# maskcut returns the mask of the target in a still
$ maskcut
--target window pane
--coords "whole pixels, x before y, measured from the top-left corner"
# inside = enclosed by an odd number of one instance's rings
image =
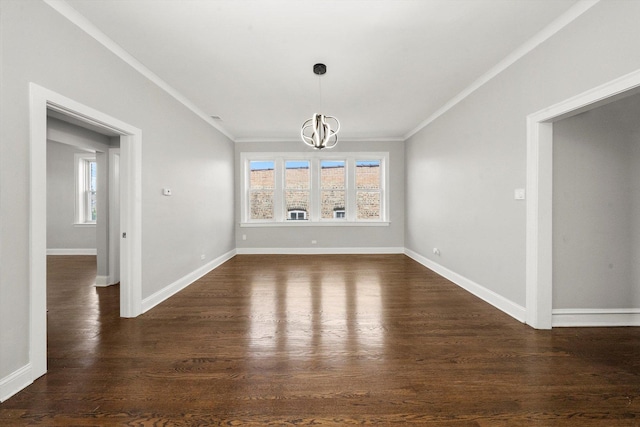
[[[327,161],[323,160],[321,163],[321,189],[328,189],[345,190],[345,161]]]
[[[258,190],[261,189],[275,189],[274,161],[250,161],[250,189]]]
[[[340,216],[334,212],[341,211],[344,213],[345,205],[345,160],[321,160],[321,174],[320,178],[321,190],[321,219],[344,218],[344,215]]]
[[[89,194],[90,199],[89,202],[89,216],[88,220],[91,221],[95,221],[97,220],[96,197],[96,192],[94,191],[90,191]]]
[[[373,191],[358,191],[356,195],[357,211],[357,219],[380,219],[380,193]]]
[[[303,189],[308,190],[310,187],[310,165],[309,161],[286,161],[285,182],[286,189],[293,190]]]
[[[310,200],[310,161],[285,161],[285,211],[287,215],[287,219],[302,220],[308,219]],[[293,211],[297,212],[294,214],[290,213]]]
[[[250,191],[250,215],[252,220],[259,220],[274,219],[274,190],[257,190],[255,191]]]
[[[370,161],[360,160],[356,162],[356,189],[380,189],[380,161],[376,160]]]
[[[340,218],[344,218],[344,215],[340,216],[335,214],[336,211],[342,211],[344,214],[345,206],[345,191],[341,190],[321,190],[321,218],[324,219]]]
[[[97,189],[97,163],[94,161],[89,161],[89,190],[95,192]]]

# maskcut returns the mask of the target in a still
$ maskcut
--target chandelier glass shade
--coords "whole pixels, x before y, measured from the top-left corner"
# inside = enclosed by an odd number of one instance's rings
[[[340,124],[337,118],[330,116],[326,116],[322,114],[316,113],[309,119],[304,122],[301,129],[301,136],[304,143],[313,148],[317,149],[332,148],[337,144],[338,140],[337,134],[340,129]]]
[[[338,133],[340,129],[340,123],[336,117],[324,115],[316,112],[311,118],[306,120],[303,124],[300,132],[303,142],[309,146],[315,149],[333,148],[338,142]],[[322,75],[326,73],[326,65],[319,63],[314,65],[313,72],[320,77]],[[321,89],[319,80],[320,101],[321,99]]]

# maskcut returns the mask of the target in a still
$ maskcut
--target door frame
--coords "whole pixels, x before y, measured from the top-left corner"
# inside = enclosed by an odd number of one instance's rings
[[[121,257],[120,316],[125,317],[135,317],[142,313],[141,256],[141,167],[142,139],[141,130],[128,124],[34,83],[30,83],[30,182],[29,245],[30,251],[29,266],[30,314],[29,362],[33,381],[47,372],[47,312],[46,289],[46,189],[47,185],[46,168],[47,110],[54,110],[93,126],[114,132],[120,135],[121,156],[120,161],[120,180],[121,184],[120,211],[121,231],[126,234],[126,238],[121,238]]]
[[[108,174],[109,184],[109,206],[108,261],[108,278],[107,285],[111,285],[120,282],[120,271],[119,267],[120,253],[120,201],[120,179],[119,174],[120,148],[112,147],[108,149],[108,158],[109,170]],[[116,210],[112,207],[117,203]]]
[[[640,92],[640,69],[541,110],[527,117],[527,167],[526,188],[527,196],[526,219],[526,323],[537,329],[552,329],[552,278],[553,274],[552,255],[553,231],[552,227],[553,147],[553,123],[560,120],[582,113],[625,97]]]

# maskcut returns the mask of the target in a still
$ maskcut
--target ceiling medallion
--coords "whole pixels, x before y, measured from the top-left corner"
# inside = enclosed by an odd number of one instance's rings
[[[337,118],[332,116],[327,116],[316,112],[312,117],[304,122],[301,129],[301,137],[304,143],[315,149],[334,148],[338,141],[337,133],[340,131],[340,124]],[[313,72],[320,77],[322,75],[326,73],[326,65],[321,63],[313,65]],[[320,78],[319,83],[320,101],[322,100],[321,95]]]

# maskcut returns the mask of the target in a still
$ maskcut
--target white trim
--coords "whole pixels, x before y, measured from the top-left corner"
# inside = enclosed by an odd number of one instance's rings
[[[109,283],[118,283],[120,280],[120,243],[121,239],[120,220],[120,179],[119,175],[120,163],[120,148],[110,147],[108,150],[109,159],[108,174],[109,185],[108,194],[109,215],[108,220],[109,225],[108,236],[108,271],[110,278]]]
[[[97,256],[97,248],[48,248],[45,255],[50,256],[72,255],[91,256]]]
[[[340,137],[339,143],[361,142],[372,143],[376,142],[393,143],[403,143],[406,139],[400,135],[396,137]],[[278,143],[299,142],[303,142],[299,136],[297,137],[266,138],[254,137],[241,137],[234,139],[234,143]]]
[[[506,57],[445,104],[403,137],[406,140],[414,135],[451,109],[481,87],[538,46],[547,40],[599,2],[599,0],[581,0],[560,16]]]
[[[390,225],[390,221],[366,221],[364,220],[356,222],[347,221],[343,221],[339,219],[334,220],[326,219],[328,220],[315,221],[297,221],[291,220],[279,222],[261,222],[239,223],[239,227],[244,228],[278,227],[355,227],[386,227]]]
[[[526,312],[525,308],[482,286],[461,275],[450,270],[409,249],[405,249],[405,254],[427,268],[447,279],[474,295],[519,321],[524,323]]]
[[[527,197],[526,234],[526,292],[527,324],[539,329],[548,329],[552,327],[552,202],[553,122],[597,107],[640,91],[640,69],[534,113],[527,117]]]
[[[63,0],[42,0],[47,4],[63,16],[101,44],[118,57],[171,96],[224,135],[234,141],[234,137],[215,120],[198,107],[174,88],[145,66],[100,30],[92,23]]]
[[[628,308],[624,309],[554,309],[552,312],[552,327],[609,327],[632,326],[640,326],[640,309],[636,308]]]
[[[320,248],[302,247],[300,248],[237,248],[236,251],[238,255],[253,254],[267,254],[290,255],[321,255],[344,254],[400,254],[404,253],[404,247],[342,247]]]
[[[30,95],[29,113],[30,125],[30,202],[29,225],[29,293],[30,297],[29,332],[29,360],[33,380],[47,372],[46,263],[46,166],[47,108],[78,118],[83,121],[121,135],[121,150],[124,158],[128,160],[128,175],[126,180],[123,176],[123,199],[121,205],[121,216],[124,226],[130,236],[122,245],[128,251],[122,253],[123,275],[122,285],[120,289],[121,317],[136,317],[140,312],[142,290],[141,279],[141,168],[142,138],[140,130],[121,121],[33,83],[29,84]]]
[[[146,298],[142,302],[142,312],[144,313],[161,303],[190,285],[208,273],[221,265],[236,255],[236,250],[234,249],[209,262],[203,266],[184,276],[157,292]]]
[[[23,389],[33,383],[33,376],[31,370],[31,365],[27,364],[0,380],[0,402],[4,402]]]
[[[97,275],[95,279],[95,287],[106,287],[112,285],[116,283],[112,278],[110,275],[105,276],[103,275]]]

